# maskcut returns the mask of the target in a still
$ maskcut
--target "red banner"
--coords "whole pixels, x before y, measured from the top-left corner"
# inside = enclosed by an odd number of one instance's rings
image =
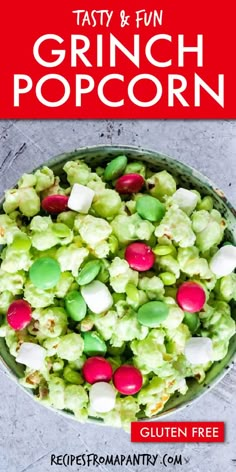
[[[130,2],[110,0],[72,0],[60,2],[56,0],[40,0],[40,2],[10,0],[2,3],[0,22],[0,118],[201,118],[236,118],[236,94],[235,89],[236,75],[233,54],[236,44],[235,21],[235,0],[228,0],[227,5],[201,0],[194,2],[187,0],[155,0]]]
[[[131,441],[134,442],[224,442],[224,422],[133,422],[131,429]]]

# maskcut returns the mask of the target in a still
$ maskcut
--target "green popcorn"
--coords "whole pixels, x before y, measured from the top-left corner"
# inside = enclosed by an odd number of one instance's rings
[[[84,388],[80,385],[67,385],[65,388],[65,408],[70,410],[74,412],[79,411],[83,408],[87,406],[88,400],[88,395]]]
[[[125,244],[132,241],[139,240],[149,240],[152,235],[154,230],[154,226],[148,221],[144,220],[136,213],[130,216],[124,215],[119,215],[115,217],[111,224],[113,232],[118,239],[120,243]]]
[[[130,426],[131,422],[137,421],[136,415],[139,410],[139,405],[137,400],[132,396],[128,396],[124,398],[117,398],[116,401],[115,408],[111,411],[107,413],[101,415],[106,425],[110,425],[118,427],[123,427],[124,430],[128,432],[130,430]]]
[[[22,214],[28,217],[32,217],[36,215],[40,210],[40,199],[36,192],[34,188],[30,187],[25,188],[13,189],[5,191],[5,202],[4,200],[3,208],[6,213],[10,213],[14,211],[19,208]]]
[[[52,365],[53,372],[59,372],[61,373],[64,367],[64,361],[61,359],[56,358]]]
[[[68,382],[76,385],[80,385],[84,383],[84,379],[80,373],[73,369],[68,365],[64,368],[63,375],[64,379]]]
[[[177,328],[170,328],[166,329],[166,333],[167,339],[171,341],[173,346],[173,353],[174,351],[176,355],[183,353],[184,351],[187,340],[191,337],[191,334],[188,327],[184,324],[182,323],[177,326]]]
[[[43,341],[43,346],[47,351],[47,357],[52,357],[56,355],[57,354],[57,350],[59,345],[60,339],[61,338],[57,337],[55,338],[48,338]],[[59,360],[63,362],[61,359]]]
[[[72,285],[74,281],[74,278],[70,272],[62,272],[59,280],[57,284],[54,288],[53,290],[55,297],[60,298],[65,298],[66,295],[71,288]]]
[[[218,211],[213,209],[210,213],[204,210],[197,211],[193,213],[192,218],[192,223],[193,229],[196,234],[196,245],[201,252],[205,252],[221,242],[223,238],[226,227],[226,223],[225,219],[221,217],[221,215]]]
[[[74,277],[78,277],[79,269],[83,262],[89,254],[89,253],[88,249],[81,247],[79,247],[75,244],[71,244],[68,246],[59,248],[57,251],[56,255],[56,259],[57,259],[61,267],[62,272],[70,271]]]
[[[164,295],[164,285],[160,278],[156,276],[150,277],[145,276],[139,279],[138,287],[142,290],[145,291],[147,295],[150,300],[156,299],[158,300],[162,300]]]
[[[204,311],[199,314],[202,324],[202,328],[200,332],[202,336],[207,336],[211,338],[213,343],[213,353],[214,355],[213,360],[215,361],[220,360],[226,355],[228,347],[229,342],[231,338],[235,333],[235,321],[232,319],[230,306],[224,301],[215,301],[210,303],[205,307]]]
[[[51,374],[49,381],[48,380],[49,398],[50,404],[55,408],[61,410],[65,409],[65,384],[63,380],[59,377],[57,377],[54,373],[52,376]]]
[[[156,173],[146,181],[151,195],[161,200],[162,201],[164,201],[166,196],[170,196],[174,194],[176,191],[176,183],[174,177],[166,171],[163,171]]]
[[[64,165],[63,169],[66,173],[67,175],[67,179],[70,184],[70,185],[74,185],[76,183],[83,185],[87,185],[89,181],[97,179],[97,177],[96,173],[92,173],[91,170],[85,162],[77,160],[78,161],[69,161]]]
[[[18,295],[22,293],[26,277],[24,272],[20,271],[15,273],[10,273],[6,272],[1,269],[0,270],[0,293],[7,291],[11,292],[14,295]]]
[[[53,304],[54,298],[54,294],[52,290],[43,290],[36,287],[32,284],[30,280],[27,280],[25,284],[24,291],[24,297],[27,302],[34,308],[44,308],[49,306]]]
[[[62,223],[66,225],[71,229],[73,229],[76,216],[78,215],[77,212],[71,211],[61,212],[57,217],[57,221],[58,223]]]
[[[33,390],[39,387],[39,384],[43,381],[43,377],[40,372],[36,371],[32,371],[31,369],[27,368],[26,367],[24,377],[20,378],[19,381],[19,382],[23,387],[32,389]]]
[[[74,228],[78,231],[82,239],[91,249],[95,256],[99,258],[104,258],[109,254],[110,250],[108,239],[112,231],[110,224],[102,218],[98,218],[91,215],[82,216],[78,215],[75,220]]]
[[[52,306],[54,307],[50,307],[43,309],[40,308],[33,311],[33,318],[38,321],[38,332],[37,336],[40,338],[55,338],[62,335],[66,332],[67,324],[67,314],[63,308]]]
[[[109,310],[105,315],[97,315],[94,319],[94,325],[105,341],[110,340],[112,337],[116,329],[117,317],[117,312],[113,310]]]
[[[32,262],[31,256],[29,252],[20,252],[14,249],[13,247],[9,246],[2,252],[1,256],[3,259],[1,266],[2,270],[14,274],[14,273],[22,270],[27,271],[28,271],[30,266],[31,266]]]
[[[49,188],[54,185],[54,179],[55,181],[53,170],[45,166],[41,167],[43,168],[37,170],[34,175],[35,175],[36,179],[36,184],[35,188],[38,193],[43,191]]]
[[[137,397],[138,403],[145,406],[145,416],[150,417],[154,415],[164,407],[164,405],[169,398],[169,396],[166,392],[166,381],[158,377],[153,377],[150,381],[147,386],[142,388]]]
[[[121,208],[121,199],[119,195],[116,191],[109,189],[104,189],[103,191],[96,196],[93,204],[92,207],[95,211],[98,216],[105,218],[112,218],[118,214]]]
[[[7,290],[2,293],[0,293],[0,315],[3,315],[7,313],[9,305],[10,305],[14,298],[12,293],[8,290]]]
[[[110,280],[110,284],[115,292],[120,293],[124,293],[126,289],[127,284],[131,283],[136,286],[138,282],[138,273],[130,268],[127,261],[119,258],[120,257],[115,257],[111,263],[109,267]]]
[[[86,357],[83,353],[80,357],[73,361],[69,361],[68,364],[69,367],[74,370],[81,370],[86,360]]]
[[[196,237],[192,229],[191,223],[191,219],[176,205],[172,205],[167,211],[161,222],[161,224],[156,227],[155,234],[158,238],[162,238],[163,236],[167,236],[170,240],[175,242],[178,246],[182,247],[186,247],[193,246],[195,242]]]
[[[82,355],[84,347],[84,342],[82,337],[78,334],[74,333],[71,333],[64,336],[61,336],[57,351],[58,356],[62,358],[63,359],[70,361],[75,361]]]
[[[184,318],[184,311],[176,304],[175,300],[169,297],[164,299],[165,303],[168,305],[169,311],[167,318],[161,322],[161,327],[165,328],[168,330],[170,330],[178,328],[180,324],[181,324]]]
[[[146,374],[155,370],[158,366],[162,365],[164,361],[163,356],[166,351],[164,343],[165,334],[164,330],[157,328],[159,329],[152,329],[145,338],[146,339],[132,341],[130,346],[134,354],[134,365],[140,369],[143,374]]]
[[[202,210],[211,211],[213,208],[214,203],[212,197],[210,196],[205,196],[201,201],[201,198],[197,206],[197,210]]]
[[[144,163],[140,161],[133,161],[130,163],[128,163],[124,172],[124,174],[128,174],[133,173],[137,174],[137,173],[141,175],[145,178],[146,176],[146,167],[145,163]]]
[[[50,216],[47,217],[35,216],[32,220],[30,224],[32,246],[36,248],[36,249],[40,251],[44,251],[58,244],[59,240],[55,233],[52,230],[52,220]]]
[[[34,174],[30,174],[24,173],[17,183],[19,189],[20,188],[24,188],[33,187],[36,185],[37,179],[35,175]]]
[[[0,245],[11,244],[16,233],[20,232],[20,231],[15,221],[10,218],[10,216],[4,214],[0,214]]]
[[[187,248],[179,248],[178,253],[177,259],[180,267],[180,270],[191,277],[197,275],[201,278],[206,279],[210,279],[215,278],[209,268],[208,262],[206,259],[199,257],[199,252],[198,248],[194,247],[189,247]]]
[[[135,312],[133,312],[130,308],[123,317],[118,319],[116,324],[114,328],[114,332],[110,342],[116,347],[121,347],[124,342],[131,341],[135,339],[144,339],[148,332],[148,328],[140,324],[137,319]]]
[[[218,285],[218,290],[216,291],[216,295],[223,300],[224,300],[228,302],[231,300],[236,300],[236,274],[234,273],[233,273],[223,277],[219,280]]]
[[[171,255],[167,255],[163,256],[160,256],[158,259],[158,265],[160,269],[166,272],[166,271],[174,274],[177,279],[179,278],[180,274],[180,267],[178,261]]]

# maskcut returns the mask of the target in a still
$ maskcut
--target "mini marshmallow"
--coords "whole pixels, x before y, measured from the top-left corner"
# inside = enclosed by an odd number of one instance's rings
[[[89,284],[82,287],[81,289],[81,293],[86,303],[91,311],[97,314],[101,313],[108,310],[113,304],[113,299],[106,285],[98,280],[95,280]]]
[[[198,196],[193,192],[189,190],[183,188],[179,188],[174,194],[172,199],[176,202],[180,209],[184,211],[189,215],[192,213],[196,206],[198,201]]]
[[[236,247],[232,245],[226,245],[222,247],[217,251],[217,252],[212,258],[209,265],[210,266],[210,270],[219,278],[225,276],[226,276],[233,272],[236,267]]]
[[[105,413],[111,411],[115,406],[116,397],[116,393],[113,387],[109,383],[105,382],[97,382],[92,385],[90,389],[89,395],[91,408],[96,412],[101,413]]]
[[[45,362],[46,350],[42,347],[39,345],[33,343],[25,342],[20,346],[20,348],[17,354],[16,359],[17,362],[23,364],[32,369],[37,370],[42,370],[45,366]]]
[[[192,364],[196,365],[205,364],[213,360],[213,352],[212,341],[210,338],[206,337],[191,337],[187,342],[185,348],[185,355],[188,361]]]
[[[73,185],[70,196],[68,202],[68,208],[77,212],[84,213],[82,214],[87,214],[92,204],[92,203],[95,193],[93,190],[85,186],[76,183],[76,184]]]

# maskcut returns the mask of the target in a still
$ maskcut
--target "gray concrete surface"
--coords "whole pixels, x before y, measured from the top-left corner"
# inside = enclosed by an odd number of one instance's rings
[[[15,384],[7,376],[0,366],[0,472],[44,472],[60,470],[76,471],[78,470],[107,472],[124,470],[142,472],[173,470],[181,470],[188,472],[217,472],[223,470],[230,472],[236,470],[236,463],[231,461],[236,458],[235,446],[236,442],[235,413],[236,405],[235,385],[236,370],[231,370],[220,384],[191,407],[173,415],[169,420],[226,421],[226,439],[224,444],[131,444],[127,434],[113,428],[105,428],[94,425],[82,425],[45,409],[33,401]],[[53,155],[86,145],[108,143],[141,145],[167,153],[180,160],[193,166],[205,174],[224,190],[234,205],[236,204],[236,121],[164,121],[80,121],[0,121],[0,193],[15,182],[22,172],[29,171]],[[106,454],[159,454],[156,466],[147,468],[127,466],[122,468],[118,466],[82,467],[77,466],[67,467],[50,464],[51,454],[62,455],[67,453],[76,455],[94,453],[102,456]],[[165,467],[161,462],[164,454],[171,456],[182,454],[183,465],[178,465]]]

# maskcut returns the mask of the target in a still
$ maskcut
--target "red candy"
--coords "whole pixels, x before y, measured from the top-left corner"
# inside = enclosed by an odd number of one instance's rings
[[[11,303],[8,309],[7,316],[7,321],[10,326],[15,330],[21,330],[25,328],[30,322],[32,317],[32,312],[31,307],[28,302],[22,299],[18,299],[20,300],[16,300]]]
[[[177,294],[177,302],[180,307],[186,312],[193,313],[201,311],[206,301],[206,295],[204,290],[201,285],[191,281],[189,281],[182,284],[179,288]]]
[[[116,183],[115,187],[118,193],[123,194],[127,194],[138,193],[141,189],[143,186],[145,182],[143,177],[139,174],[138,174],[132,173],[134,174],[127,174],[120,177],[116,182]]]
[[[140,272],[149,270],[154,264],[155,262],[155,255],[150,247],[144,243],[139,242],[135,242],[127,246],[125,253],[125,258],[131,268]]]
[[[143,380],[141,372],[133,366],[129,365],[123,365],[116,370],[113,377],[113,382],[116,389],[121,393],[125,395],[134,395],[142,388]]]
[[[82,372],[85,379],[88,383],[92,384],[96,382],[108,382],[111,380],[112,376],[112,367],[110,363],[102,357],[96,356],[95,357],[91,357],[87,359],[83,367]]]
[[[68,208],[68,203],[69,197],[68,197],[64,195],[60,195],[56,194],[57,195],[50,195],[44,198],[41,203],[43,209],[49,213],[54,214],[58,214],[67,210]]]

